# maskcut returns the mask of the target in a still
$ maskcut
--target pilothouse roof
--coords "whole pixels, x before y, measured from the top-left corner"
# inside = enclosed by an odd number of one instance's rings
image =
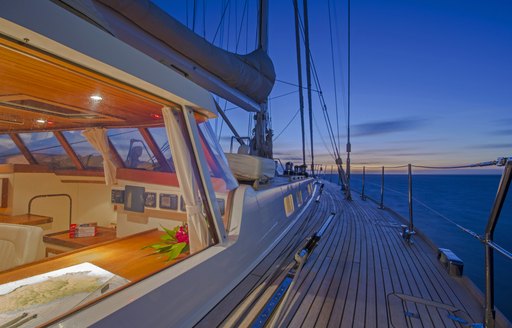
[[[162,124],[161,110],[162,106],[189,106],[210,117],[217,115],[212,97],[208,92],[169,68],[118,40],[102,30],[49,1],[22,1],[0,4],[0,76],[2,80],[0,87],[0,132],[20,132],[36,130],[54,130],[77,129],[89,126],[149,126]]]

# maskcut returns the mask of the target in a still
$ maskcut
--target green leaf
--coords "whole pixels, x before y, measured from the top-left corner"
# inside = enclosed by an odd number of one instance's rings
[[[173,237],[167,234],[165,234],[161,236],[160,239],[164,241],[165,241],[169,240]]]
[[[174,237],[179,228],[179,226],[178,226],[171,230],[166,228],[162,226],[161,226],[162,228],[169,236]]]
[[[168,253],[168,257],[167,261],[173,260],[174,259],[180,255],[182,251],[187,245],[186,243],[182,242],[183,243],[178,243],[173,245],[171,249]]]

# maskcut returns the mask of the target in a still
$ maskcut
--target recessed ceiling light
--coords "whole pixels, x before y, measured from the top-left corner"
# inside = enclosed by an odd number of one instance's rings
[[[97,95],[92,95],[90,98],[91,100],[96,101],[101,101],[103,98],[101,96]]]
[[[41,119],[36,119],[36,123],[40,124],[44,124],[48,122],[47,121],[46,119],[39,118]]]

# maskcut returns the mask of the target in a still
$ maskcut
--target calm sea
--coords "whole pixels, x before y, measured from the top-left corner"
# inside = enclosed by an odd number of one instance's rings
[[[416,228],[426,234],[437,246],[452,249],[464,262],[464,272],[483,292],[484,288],[484,245],[476,239],[463,232],[443,218],[443,216],[483,236],[490,212],[497,190],[501,176],[495,175],[413,175],[413,196],[414,224]],[[512,321],[512,261],[499,254],[495,254],[495,288],[496,306]],[[391,175],[385,174],[384,206],[392,209],[407,218],[409,217],[408,196],[408,177],[404,175]],[[507,250],[512,251],[512,194],[511,189],[495,232],[495,241]],[[381,175],[366,174],[365,194],[380,201]],[[362,175],[353,175],[351,182],[352,188],[360,193],[362,184]],[[337,176],[326,175],[322,178],[338,183]]]

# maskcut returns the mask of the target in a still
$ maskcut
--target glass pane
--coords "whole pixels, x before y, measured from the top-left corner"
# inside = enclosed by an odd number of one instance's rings
[[[168,141],[167,135],[164,127],[158,127],[156,128],[150,128],[148,129],[150,133],[155,141],[158,147],[164,156],[168,163],[171,169],[171,172],[175,172],[175,169],[173,161],[170,147]]]
[[[123,128],[121,129],[112,129],[108,131],[108,136],[120,156],[123,160],[126,167],[128,168],[148,170],[158,170],[159,166],[153,154],[147,145],[139,131],[136,129]]]
[[[85,138],[82,134],[82,131],[74,130],[76,131],[64,131],[63,134],[66,139],[75,152],[81,162],[86,168],[91,169],[99,169],[103,168],[103,160],[101,154],[93,148],[89,142]]]
[[[0,164],[29,164],[25,158],[9,136],[4,134],[0,136]]]
[[[205,153],[211,177],[222,179],[225,182],[227,190],[231,190],[237,187],[238,183],[232,174],[227,163],[227,160],[222,149],[216,140],[215,135],[208,122],[198,123],[202,147]]]
[[[18,134],[28,149],[32,153],[38,164],[46,165],[52,169],[66,169],[75,168],[75,167],[71,160],[52,132],[38,132],[34,133],[24,133]]]

